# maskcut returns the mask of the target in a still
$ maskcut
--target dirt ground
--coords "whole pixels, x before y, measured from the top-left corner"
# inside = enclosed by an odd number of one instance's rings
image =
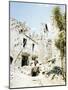
[[[25,87],[29,87],[42,86],[56,85],[65,85],[65,83],[63,79],[62,81],[62,76],[57,76],[57,74],[53,80],[52,79],[51,80],[52,76],[51,74],[49,77],[45,74],[43,74],[40,72],[38,76],[36,76],[32,77],[30,71],[31,73],[30,69],[31,71],[31,67],[27,66],[25,66],[22,68],[17,67],[13,65],[11,65],[10,68],[10,88],[14,88]]]

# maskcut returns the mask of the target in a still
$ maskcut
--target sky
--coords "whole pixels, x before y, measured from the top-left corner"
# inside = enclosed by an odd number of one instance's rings
[[[30,27],[33,32],[35,32],[39,31],[41,23],[50,23],[50,21],[52,14],[52,10],[54,7],[55,6],[59,6],[63,12],[65,8],[64,9],[64,5],[58,5],[48,4],[44,4],[30,3],[26,3],[22,2],[24,3],[18,2],[10,2],[10,17],[13,18],[17,19],[17,20],[22,22],[25,21],[29,27]]]

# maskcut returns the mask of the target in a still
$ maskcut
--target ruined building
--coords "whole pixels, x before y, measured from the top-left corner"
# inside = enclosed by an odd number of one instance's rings
[[[39,34],[34,33],[30,30],[31,29],[24,24],[26,23],[21,24],[23,23],[16,21],[18,20],[12,19],[10,19],[10,57],[14,58],[11,60],[13,60],[12,63],[17,65],[18,66],[22,67],[24,65],[28,65],[32,59],[37,58],[38,61],[45,63],[46,61],[47,60],[51,58],[52,56],[52,42],[48,37],[48,29],[47,24],[45,24],[41,31],[41,33],[39,30]]]

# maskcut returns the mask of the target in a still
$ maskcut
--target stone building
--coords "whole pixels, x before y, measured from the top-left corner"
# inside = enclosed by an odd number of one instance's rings
[[[37,60],[43,63],[44,63],[49,59],[52,57],[52,42],[49,38],[48,40],[48,29],[47,24],[44,24],[44,26],[40,32],[38,33],[40,34],[38,34],[31,32],[31,30],[26,25],[21,23],[14,19],[10,19],[10,56],[14,57],[13,58],[13,63],[17,65],[18,66],[28,65],[32,59],[33,56],[38,58],[37,59]]]
[[[38,51],[39,61],[43,61],[41,62],[46,63],[46,61],[52,57],[52,42],[50,38],[49,40],[48,34],[49,32],[47,24],[44,24],[41,29],[40,34],[38,38],[38,46],[39,50]]]
[[[28,29],[26,32],[24,28],[24,30],[20,27],[14,28],[18,25],[19,27],[19,25],[15,19],[13,20],[14,19],[10,20],[10,56],[14,57],[13,58],[13,63],[17,65],[18,66],[28,65],[29,61],[33,60],[32,59],[33,54],[35,57],[37,55],[38,47],[38,43],[33,39],[32,34]],[[11,25],[13,21],[14,25],[13,26]]]

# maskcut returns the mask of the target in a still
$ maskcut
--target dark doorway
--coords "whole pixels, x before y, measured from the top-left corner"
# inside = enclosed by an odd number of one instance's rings
[[[21,66],[28,65],[28,56],[22,56]]]
[[[40,72],[39,67],[36,66],[32,68],[31,71],[31,76],[37,76]]]

